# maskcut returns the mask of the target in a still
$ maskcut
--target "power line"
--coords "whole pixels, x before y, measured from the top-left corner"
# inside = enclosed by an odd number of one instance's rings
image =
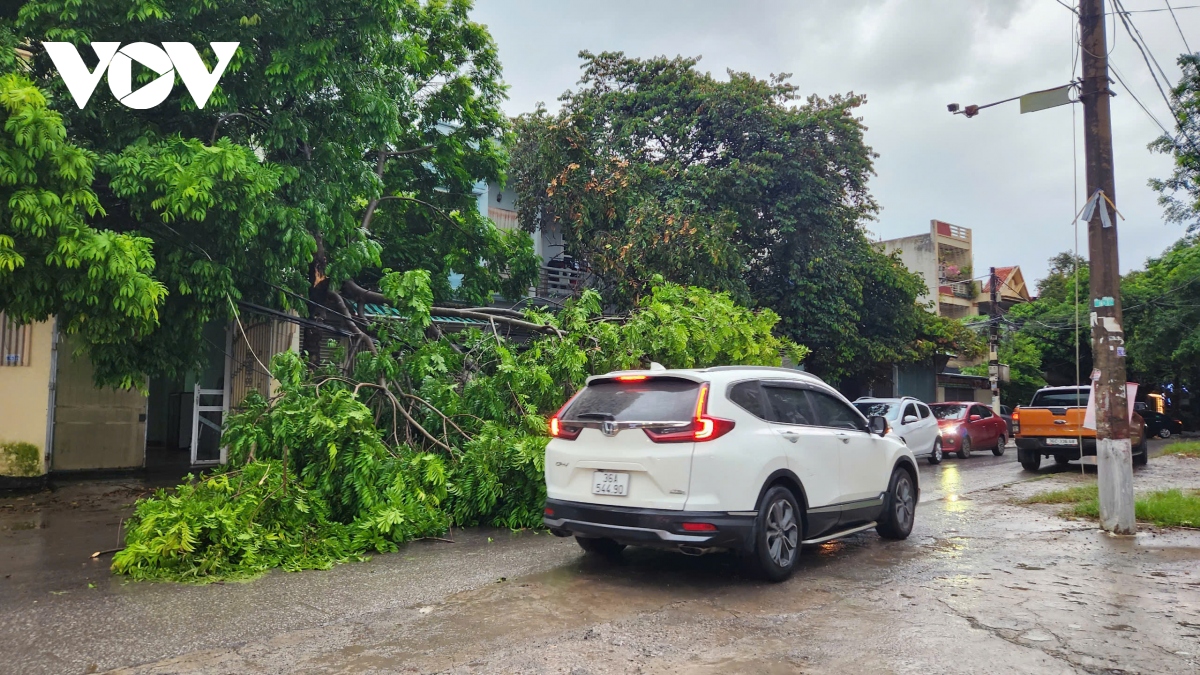
[[[1162,75],[1164,83],[1169,84],[1169,80],[1131,18],[1126,16],[1127,12],[1120,0],[1113,0],[1114,5],[1120,10],[1116,13],[1130,38],[1138,49],[1164,102],[1171,113],[1173,119],[1178,123],[1179,116],[1175,107],[1166,93],[1155,72],[1155,66]],[[1179,136],[1183,137],[1194,152],[1200,152],[1197,148],[1195,143],[1181,126]],[[1137,100],[1128,86],[1122,80],[1121,85]],[[1155,119],[1161,128],[1164,126]],[[1109,69],[1116,73],[1115,67]],[[1168,131],[1167,136],[1173,136]]]
[[[1154,115],[1125,82],[1124,79],[1114,65],[1110,63],[1110,68],[1118,82],[1143,111],[1163,132],[1167,136],[1172,138],[1173,145],[1180,149],[1179,143],[1165,125]]]
[[[1187,51],[1187,52],[1191,53],[1192,51],[1183,32],[1173,8],[1171,6],[1169,0],[1164,0],[1168,11],[1169,11]]]
[[[1136,44],[1145,49],[1144,57],[1148,54],[1150,59],[1157,68],[1163,79],[1164,83],[1169,83],[1169,78],[1157,60],[1145,39],[1131,17],[1126,15],[1125,9],[1121,0],[1112,0],[1121,11],[1118,15],[1126,29],[1127,33],[1132,29],[1133,33],[1129,34]],[[1133,36],[1136,32],[1136,38]]]

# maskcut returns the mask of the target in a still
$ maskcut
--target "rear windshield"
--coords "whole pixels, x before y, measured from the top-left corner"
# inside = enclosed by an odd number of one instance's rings
[[[1031,407],[1086,407],[1089,398],[1090,388],[1085,387],[1080,389],[1039,391],[1034,396],[1031,403]]]
[[[958,404],[951,405],[934,405],[930,406],[934,416],[939,419],[961,419],[969,406]]]
[[[878,402],[855,402],[853,405],[868,419],[873,416],[881,416],[890,419],[895,419],[900,407],[896,403]]]
[[[691,420],[695,413],[699,383],[675,378],[652,378],[647,380],[631,382],[603,381],[587,386],[563,414],[563,421],[576,421],[580,422],[609,420],[618,421],[672,421],[685,422]]]

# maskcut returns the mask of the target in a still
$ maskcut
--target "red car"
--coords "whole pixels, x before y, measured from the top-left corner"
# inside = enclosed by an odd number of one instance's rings
[[[994,455],[1003,455],[1007,441],[1007,423],[1003,418],[993,413],[987,406],[972,402],[929,403],[930,409],[938,420],[943,445],[946,453],[956,452],[959,458],[969,457],[973,449],[991,449]]]

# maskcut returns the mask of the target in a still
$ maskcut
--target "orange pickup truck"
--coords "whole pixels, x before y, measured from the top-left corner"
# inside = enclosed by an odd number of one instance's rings
[[[1029,406],[1018,407],[1012,414],[1013,432],[1018,450],[1018,459],[1025,470],[1038,471],[1043,457],[1053,457],[1060,466],[1086,455],[1096,455],[1096,431],[1082,427],[1090,392],[1090,386],[1044,387],[1035,394]],[[1149,457],[1143,419],[1135,412],[1131,419],[1131,438],[1134,465],[1144,465]]]

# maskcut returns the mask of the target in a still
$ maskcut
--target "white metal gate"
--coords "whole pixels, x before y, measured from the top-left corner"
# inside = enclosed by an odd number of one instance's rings
[[[227,462],[226,448],[220,443],[223,420],[228,407],[225,389],[202,389],[198,383],[194,389],[193,403],[192,434],[190,453],[191,464],[195,466],[214,465]]]

